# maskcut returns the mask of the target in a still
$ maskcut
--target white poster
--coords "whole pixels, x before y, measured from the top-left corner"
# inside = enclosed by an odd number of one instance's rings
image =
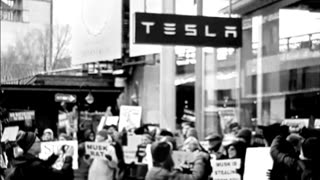
[[[268,170],[272,169],[273,161],[270,155],[270,148],[268,147],[260,147],[258,148],[247,148],[245,160],[244,180],[258,180],[256,179],[263,180],[268,180],[267,174]]]
[[[140,127],[141,123],[142,107],[140,106],[121,106],[120,109],[119,130],[120,131],[122,131],[124,127],[125,128],[128,130]]]
[[[213,169],[212,176],[213,180],[241,180],[241,178],[240,174],[237,173],[237,169],[239,169],[241,165],[241,160],[239,159],[228,159],[226,160],[211,160],[211,164]]]
[[[72,38],[71,42],[72,46],[72,64],[82,64],[91,62],[104,61],[110,61],[121,58],[122,21],[122,0],[110,0],[106,1],[98,0],[79,0],[79,2],[75,3],[73,7],[75,9],[74,19],[72,27]]]
[[[5,127],[4,130],[1,140],[1,142],[4,142],[8,140],[9,141],[15,141],[19,130],[19,127],[17,126],[14,126],[10,127]]]
[[[137,162],[138,160],[136,155],[137,149],[137,147],[135,147],[123,146],[124,158],[126,164],[129,164],[133,162]]]
[[[90,157],[106,158],[105,157],[105,155],[110,155],[112,157],[117,156],[114,153],[113,149],[108,148],[111,146],[111,145],[105,142],[85,142],[85,148],[86,154],[90,155]]]
[[[41,142],[41,153],[39,154],[39,158],[45,160],[49,158],[53,153],[64,146],[68,147],[73,147],[74,152],[73,155],[73,169],[78,169],[78,142],[76,141],[53,141],[51,142]],[[65,155],[64,153],[60,155],[56,162],[53,166],[53,168],[60,170],[62,168],[64,161]]]

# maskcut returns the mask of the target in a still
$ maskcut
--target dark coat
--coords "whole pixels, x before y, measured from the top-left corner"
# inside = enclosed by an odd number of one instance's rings
[[[270,153],[272,158],[274,162],[273,167],[271,171],[270,178],[272,180],[299,180],[301,176],[301,165],[300,167],[301,162],[292,145],[288,142],[286,140],[284,136],[277,136],[273,141],[271,146]]]
[[[44,161],[30,154],[24,154],[23,156],[19,157],[14,161],[14,165],[15,169],[13,172],[12,177],[11,179],[18,180],[32,179],[33,180],[73,180],[72,158],[73,157],[66,157],[65,160],[64,164],[61,170],[56,170],[51,167],[57,159],[57,156],[53,155],[46,161]]]

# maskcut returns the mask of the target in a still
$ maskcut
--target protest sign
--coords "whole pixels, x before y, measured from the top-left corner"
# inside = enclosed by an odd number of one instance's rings
[[[229,125],[233,123],[237,122],[236,116],[236,112],[235,108],[220,108],[219,107],[218,112],[220,118],[220,122],[222,130],[222,131],[226,131],[224,130],[228,129]]]
[[[74,147],[73,148],[74,151],[73,156],[73,169],[78,169],[78,142],[76,141],[54,141],[50,142],[41,142],[41,153],[39,154],[39,158],[45,160],[49,158],[53,153],[62,148],[62,146]],[[57,160],[53,166],[53,168],[60,170],[62,168],[65,156],[65,155],[66,154],[62,153]]]
[[[180,166],[180,165],[184,164],[188,164],[190,162],[194,160],[194,157],[192,153],[191,152],[179,151],[173,151],[172,156],[173,162],[174,160],[175,168],[179,168]]]
[[[109,148],[111,145],[105,142],[85,142],[85,148],[86,154],[90,155],[90,157],[105,158],[105,155],[110,155],[112,158],[114,155],[114,151],[111,150],[111,148]]]
[[[241,165],[241,160],[239,159],[229,159],[225,160],[211,160],[211,164],[213,168],[212,176],[213,180],[241,180],[241,176],[237,173],[237,169],[239,169]]]
[[[17,126],[13,126],[9,127],[5,127],[4,130],[1,140],[1,142],[4,142],[8,140],[9,141],[15,141],[19,130],[19,127]]]
[[[127,130],[131,130],[129,129],[140,127],[141,121],[142,107],[140,106],[121,106],[120,109],[119,129],[119,131],[122,131],[125,127]]]
[[[268,180],[267,173],[272,167],[273,163],[273,161],[270,155],[270,148],[268,147],[259,147],[257,148],[247,148],[245,160],[244,180],[258,180],[256,179],[263,180]],[[259,163],[258,167],[256,162],[262,162],[264,163]]]
[[[133,148],[135,147],[124,146],[123,149],[124,155],[124,159],[126,164],[129,164],[133,162],[137,162],[137,158],[136,154],[137,150],[137,147]]]
[[[137,146],[143,143],[145,138],[144,137],[143,135],[128,135],[128,141],[127,146],[134,148],[135,148],[139,147]]]
[[[119,116],[108,116],[106,121],[105,125],[109,125],[107,126],[113,125],[118,126]]]

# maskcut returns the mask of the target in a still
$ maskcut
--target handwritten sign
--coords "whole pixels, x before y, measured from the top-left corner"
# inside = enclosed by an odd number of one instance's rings
[[[272,168],[273,162],[273,161],[270,155],[270,147],[259,147],[257,148],[247,148],[245,160],[245,165],[244,180],[257,180],[257,179],[262,180],[266,180],[270,179],[267,176],[267,171]],[[263,162],[258,164],[257,166],[257,162]]]
[[[239,174],[237,173],[237,169],[239,169],[241,165],[241,160],[239,159],[228,159],[226,160],[211,160],[211,162],[213,169],[212,176],[213,180],[241,180],[241,178]]]
[[[5,127],[4,130],[1,140],[1,142],[4,142],[8,140],[9,141],[15,141],[19,130],[19,127],[17,126],[14,126],[10,127]]]
[[[52,142],[42,142],[41,145],[41,153],[39,154],[39,158],[45,160],[49,158],[54,152],[60,149],[61,149],[61,147],[65,145],[71,147],[73,147],[74,152],[73,155],[73,169],[78,169],[78,142],[76,141],[54,141]],[[61,154],[53,166],[53,168],[60,170],[62,167],[64,162],[65,154]]]
[[[85,142],[85,146],[86,154],[90,155],[91,157],[104,158],[105,158],[105,155],[109,155],[113,156],[113,152],[111,151],[110,144],[109,144],[105,142]]]
[[[135,147],[124,146],[123,148],[124,156],[125,163],[129,164],[133,162],[137,162],[137,160],[138,160],[136,156],[137,148],[138,147],[133,148]]]
[[[142,108],[141,106],[121,106],[120,109],[119,129],[119,131],[123,130],[125,127],[127,130],[131,130],[129,129],[140,127],[141,120]]]

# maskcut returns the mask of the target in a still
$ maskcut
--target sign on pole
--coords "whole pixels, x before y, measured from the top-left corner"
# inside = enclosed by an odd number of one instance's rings
[[[128,130],[131,130],[129,129],[140,127],[142,111],[142,107],[140,106],[121,106],[120,109],[119,130],[120,131],[122,131],[124,127],[125,128]]]
[[[203,17],[205,16],[189,16],[183,15],[163,14],[140,13],[135,13],[134,43],[155,44],[185,45],[215,47],[242,47],[242,18]]]
[[[68,94],[57,93],[56,95],[55,93],[55,101],[58,102],[65,102],[72,103],[76,102],[76,95]]]

